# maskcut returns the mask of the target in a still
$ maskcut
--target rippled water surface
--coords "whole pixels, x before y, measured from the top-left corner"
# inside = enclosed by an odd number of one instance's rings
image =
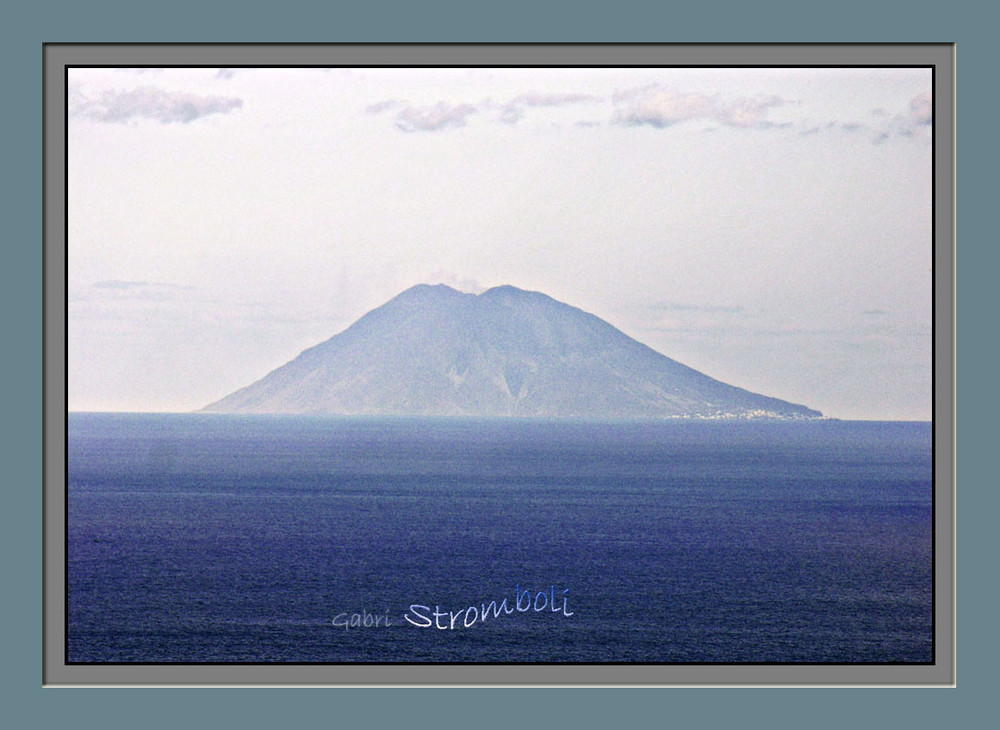
[[[370,419],[210,415],[71,414],[69,424],[68,556],[68,658],[70,662],[866,662],[927,662],[932,660],[931,424],[839,422],[675,422],[616,424],[502,420]]]

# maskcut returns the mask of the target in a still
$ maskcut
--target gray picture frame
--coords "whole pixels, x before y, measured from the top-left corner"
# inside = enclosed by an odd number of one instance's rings
[[[746,686],[949,686],[955,683],[955,660],[954,265],[955,258],[954,163],[954,46],[950,44],[751,44],[634,44],[191,44],[48,44],[44,46],[44,116],[45,406],[43,683],[49,686]],[[69,665],[65,664],[65,416],[66,412],[65,165],[65,87],[67,67],[93,65],[129,66],[354,65],[588,65],[839,66],[933,66],[935,83],[934,209],[934,302],[935,662],[931,665],[846,666],[794,665],[532,666],[182,665]]]

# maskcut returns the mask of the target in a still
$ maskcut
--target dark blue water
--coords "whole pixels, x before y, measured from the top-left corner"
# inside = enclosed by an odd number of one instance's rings
[[[932,528],[931,429],[929,424],[836,422],[586,424],[503,420],[363,419],[252,416],[72,414],[69,419],[68,561],[68,661],[73,662],[924,662],[932,661]]]

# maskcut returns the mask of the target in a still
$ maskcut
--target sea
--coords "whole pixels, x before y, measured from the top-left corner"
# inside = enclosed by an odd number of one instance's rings
[[[66,659],[68,663],[356,664],[505,663],[571,664],[928,663],[934,661],[932,425],[912,422],[738,421],[577,422],[552,420],[73,413],[68,416]]]

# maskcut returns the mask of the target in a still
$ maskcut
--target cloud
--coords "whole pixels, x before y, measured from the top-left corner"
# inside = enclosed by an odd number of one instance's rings
[[[550,108],[581,104],[601,103],[602,99],[589,94],[528,92],[503,103],[487,100],[474,103],[451,104],[442,101],[430,106],[416,106],[404,101],[390,99],[371,104],[364,109],[366,113],[376,115],[388,112],[396,112],[394,116],[396,128],[406,132],[434,131],[465,126],[467,118],[474,114],[483,114],[504,124],[515,124],[523,118],[527,108]]]
[[[508,104],[531,107],[554,107],[585,103],[596,103],[603,100],[599,97],[587,94],[571,93],[552,93],[530,92],[512,99]]]
[[[717,96],[682,92],[672,88],[654,84],[649,86],[617,92],[611,100],[614,106],[613,123],[628,126],[646,125],[661,128],[692,120],[710,121],[725,127],[763,129],[789,126],[789,123],[776,123],[769,119],[771,110],[787,104],[787,100],[775,95],[758,95],[725,100]],[[495,121],[510,125],[517,124],[529,109],[601,104],[609,100],[595,95],[579,93],[549,93],[532,91],[514,97],[503,103],[487,100],[476,103],[449,104],[440,100],[436,105],[419,107],[397,100],[386,100],[368,106],[365,111],[370,114],[395,113],[395,126],[403,132],[434,131],[465,126],[467,117],[476,114],[484,114]],[[599,126],[592,118],[575,121],[576,126]]]
[[[704,304],[670,301],[658,301],[647,304],[640,317],[647,322],[643,329],[662,332],[699,332],[703,333],[712,331],[723,332],[743,327],[739,323],[746,320],[748,315],[746,307],[737,305]]]
[[[695,93],[683,93],[656,85],[652,85],[642,88],[616,93],[614,97],[615,109],[614,122],[630,126],[648,125],[658,128],[665,128],[687,120],[710,117],[714,101],[709,97]]]
[[[129,289],[140,288],[149,286],[149,282],[141,281],[106,280],[93,283],[93,288],[110,289]]]
[[[926,137],[933,126],[933,97],[929,91],[918,95],[911,100],[906,109],[893,117],[886,127],[877,132],[873,140],[874,143],[879,144],[893,137]]]
[[[933,101],[931,93],[924,93],[913,98],[905,109],[890,117],[890,112],[881,108],[871,109],[869,122],[835,120],[824,123],[809,122],[798,132],[802,136],[808,136],[823,132],[837,132],[862,135],[870,139],[873,144],[881,144],[894,137],[913,137],[927,139],[933,120]]]
[[[181,290],[189,290],[194,288],[190,286],[158,282],[119,280],[103,280],[92,283],[92,287],[100,289],[123,290],[131,290],[151,288],[155,288]]]
[[[524,115],[524,111],[523,107],[512,104],[500,106],[498,118],[502,123],[509,124],[516,124]]]
[[[916,126],[928,126],[932,124],[933,118],[933,102],[931,93],[930,92],[919,95],[910,101],[909,108],[910,122]]]
[[[477,294],[481,293],[487,289],[473,278],[462,276],[442,270],[437,270],[426,279],[425,283],[432,284],[444,284],[462,292]]]
[[[430,132],[465,126],[467,117],[478,112],[475,106],[468,104],[453,105],[443,102],[439,102],[433,106],[421,107],[407,106],[397,113],[395,119],[395,126],[403,132]]]
[[[709,96],[698,93],[688,93],[657,84],[619,92],[614,95],[613,101],[615,105],[614,122],[626,126],[650,126],[660,129],[693,120],[713,121],[727,127],[746,128],[767,128],[787,125],[778,125],[768,119],[770,110],[786,104],[785,100],[775,95],[759,95],[724,101],[717,95]]]
[[[364,109],[367,114],[377,115],[395,111],[394,122],[397,129],[406,132],[428,132],[465,126],[467,117],[478,112],[478,108],[470,104],[452,105],[442,101],[432,106],[416,106],[404,101],[393,99],[388,99],[369,105]]]
[[[365,112],[369,114],[378,114],[405,106],[405,104],[399,100],[389,99],[367,106]]]
[[[507,124],[517,123],[524,115],[526,108],[553,108],[574,105],[599,103],[603,100],[599,97],[587,94],[573,93],[545,93],[532,91],[518,96],[505,103],[498,106],[499,111],[498,120]]]
[[[746,128],[751,127],[765,128],[780,126],[766,119],[770,109],[781,106],[786,103],[781,97],[774,95],[758,95],[753,97],[737,99],[733,102],[721,106],[716,109],[715,120],[729,126]]]
[[[188,123],[213,114],[225,114],[242,107],[243,100],[235,97],[207,96],[184,92],[171,92],[152,86],[143,86],[129,91],[113,90],[104,91],[98,97],[89,97],[78,88],[70,96],[70,115],[105,123],[127,123],[134,120],[149,119],[165,124],[172,123]]]
[[[146,74],[155,75],[163,73],[165,69],[162,67],[121,67],[113,69],[116,71],[140,75]]]
[[[846,122],[842,123],[839,123],[835,125],[840,129],[844,131],[851,132],[860,131],[868,129],[866,125],[856,122]]]
[[[877,309],[872,309],[870,310],[866,310],[861,312],[862,315],[869,316],[880,316],[888,314],[887,310]]]
[[[875,134],[875,130],[869,125],[859,122],[852,121],[844,122],[836,120],[820,124],[816,124],[811,122],[807,122],[808,125],[799,131],[799,136],[810,136],[822,132],[868,133]]]
[[[741,306],[713,305],[701,305],[685,303],[667,302],[658,302],[650,305],[652,309],[663,311],[680,311],[703,312],[730,313],[732,314],[744,312],[745,308]]]

